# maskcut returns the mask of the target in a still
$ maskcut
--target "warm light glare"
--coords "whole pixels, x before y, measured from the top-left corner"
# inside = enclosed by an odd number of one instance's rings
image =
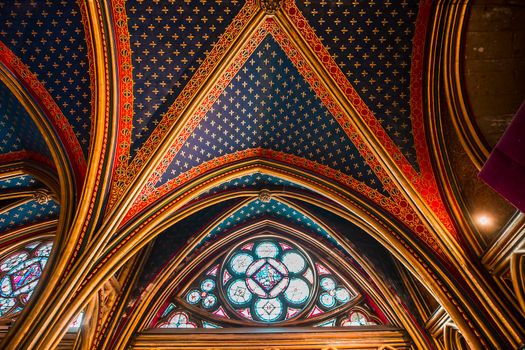
[[[486,215],[480,215],[478,218],[478,220],[479,224],[485,226],[489,225],[491,221],[489,217]]]

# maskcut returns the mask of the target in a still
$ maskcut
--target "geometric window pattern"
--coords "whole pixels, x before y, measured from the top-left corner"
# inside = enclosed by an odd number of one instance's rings
[[[26,245],[25,247],[14,252],[4,257],[0,262],[0,317],[11,316],[20,312],[28,302],[34,290],[38,283],[52,249],[53,243],[50,241],[37,241]]]
[[[359,296],[355,289],[344,283],[329,265],[300,246],[297,242],[274,235],[262,235],[241,242],[218,258],[203,271],[176,300],[168,304],[163,310],[160,319],[156,324],[156,328],[212,328],[238,326],[278,325],[292,323],[319,326],[333,320],[332,326],[346,326],[357,317],[347,311],[358,300]],[[358,308],[367,322],[380,323],[363,308]]]
[[[370,326],[383,324],[378,317],[373,316],[368,310],[367,312],[366,303],[362,306],[356,306],[346,313],[339,316],[324,321],[315,325],[317,327],[335,327],[337,326],[342,327],[365,326]]]

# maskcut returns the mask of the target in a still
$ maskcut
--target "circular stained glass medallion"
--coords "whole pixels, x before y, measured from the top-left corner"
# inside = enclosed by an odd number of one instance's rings
[[[226,301],[229,305],[238,315],[257,322],[272,323],[281,322],[295,317],[308,307],[317,288],[316,284],[312,283],[316,278],[305,278],[305,271],[315,271],[311,260],[305,252],[295,244],[287,240],[276,237],[263,237],[243,242],[233,249],[225,260],[221,268],[221,275],[228,274],[234,278],[223,280],[221,288]],[[249,312],[239,312],[242,310],[249,310]]]

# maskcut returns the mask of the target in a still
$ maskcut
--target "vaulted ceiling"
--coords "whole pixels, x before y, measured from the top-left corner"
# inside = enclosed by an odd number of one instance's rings
[[[524,330],[516,331],[523,315],[513,313],[478,259],[498,230],[480,236],[458,189],[448,142],[454,123],[443,121],[450,112],[441,112],[445,99],[463,99],[442,88],[440,58],[447,52],[438,43],[450,33],[456,46],[461,44],[461,32],[450,26],[440,27],[459,10],[446,1],[414,0],[362,1],[255,0],[53,1],[1,2],[0,59],[0,199],[4,208],[0,213],[0,243],[6,253],[20,242],[49,236],[50,228],[56,231],[51,259],[30,308],[15,316],[17,321],[3,343],[14,348],[56,347],[69,322],[78,312],[108,305],[84,341],[84,348],[123,348],[149,326],[179,284],[177,275],[226,234],[263,225],[282,225],[314,237],[355,267],[369,283],[369,299],[400,300],[400,306],[385,308],[396,327],[416,330],[423,322],[406,286],[399,282],[404,274],[416,276],[412,282],[444,308],[473,348],[517,343]],[[417,346],[433,348],[423,331],[408,331]],[[506,325],[497,324],[501,316],[509,317]],[[453,150],[466,153],[460,144]]]

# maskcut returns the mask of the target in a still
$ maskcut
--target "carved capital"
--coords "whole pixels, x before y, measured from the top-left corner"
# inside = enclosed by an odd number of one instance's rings
[[[260,191],[258,197],[259,200],[264,203],[268,203],[271,199],[272,196],[270,191],[266,189],[264,189]]]
[[[281,7],[282,1],[283,0],[259,0],[258,3],[261,9],[265,11],[268,14],[272,15],[276,13],[279,9]]]
[[[51,199],[51,194],[46,190],[36,190],[33,195],[33,198],[37,203],[42,204],[47,204]]]

